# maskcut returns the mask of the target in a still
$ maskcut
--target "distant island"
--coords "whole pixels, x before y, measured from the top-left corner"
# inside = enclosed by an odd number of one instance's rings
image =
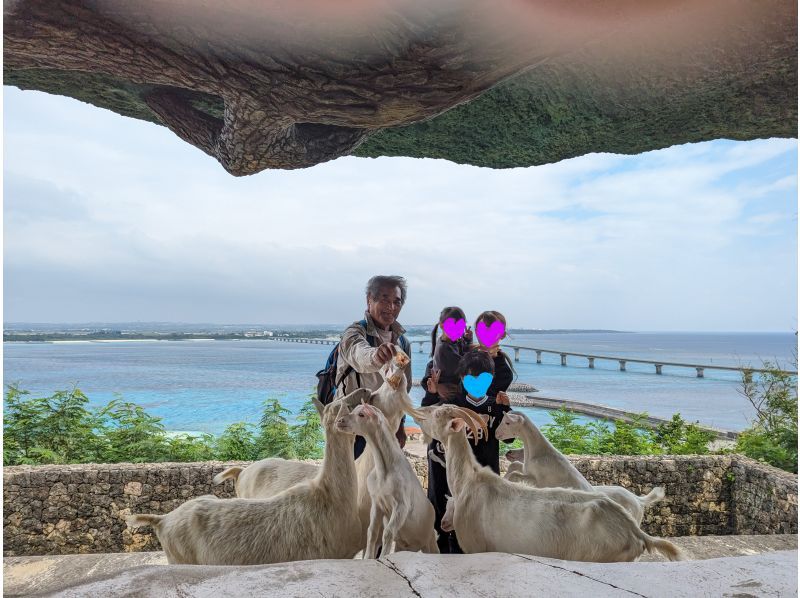
[[[347,325],[268,326],[262,325],[200,325],[159,323],[75,325],[41,324],[13,324],[4,326],[3,342],[107,341],[140,340],[249,340],[286,338],[336,339]],[[534,329],[517,328],[508,330],[509,334],[617,333],[622,331],[595,329]],[[409,336],[430,336],[431,325],[410,325],[405,327]]]

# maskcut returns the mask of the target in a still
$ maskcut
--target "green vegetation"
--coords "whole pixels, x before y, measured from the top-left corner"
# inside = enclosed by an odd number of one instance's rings
[[[713,439],[713,434],[700,428],[697,424],[685,422],[679,414],[675,414],[670,422],[651,428],[642,423],[647,414],[640,414],[630,423],[617,420],[611,425],[607,420],[594,421],[583,424],[579,423],[575,414],[564,409],[550,413],[554,422],[543,426],[542,432],[555,447],[564,454],[636,455],[675,454],[708,454],[707,444]]]
[[[254,460],[273,456],[291,459],[321,458],[323,441],[319,416],[310,400],[304,404],[294,424],[288,424],[289,411],[276,399],[266,400],[259,424],[240,422],[229,425],[219,437],[208,434],[197,436],[168,434],[159,418],[151,415],[138,405],[116,398],[101,408],[90,408],[88,398],[77,388],[57,392],[48,397],[36,398],[13,384],[7,388],[5,400],[3,465],[40,464],[143,462],[225,460]],[[675,414],[670,421],[653,428],[644,424],[645,413],[630,422],[595,421],[580,423],[577,415],[563,409],[551,413],[554,422],[544,426],[542,431],[556,448],[565,454],[634,455],[674,454],[707,454],[713,434]],[[740,434],[734,451],[792,472],[797,473],[797,377],[766,363],[767,372],[757,377],[744,374],[741,391],[755,409],[757,416],[751,428]],[[512,444],[501,443],[501,454],[523,445],[517,440]]]
[[[295,425],[289,425],[284,417],[289,413],[277,400],[266,401],[263,415],[258,426],[242,422],[232,424],[218,437],[208,434],[197,436],[167,434],[160,419],[149,414],[140,406],[117,398],[101,408],[88,408],[89,399],[77,388],[56,392],[51,397],[33,398],[28,392],[12,385],[7,388],[5,400],[3,465],[40,464],[143,462],[186,462],[210,460],[251,460],[275,456],[304,459],[321,457],[323,437],[319,417],[310,400],[303,407]]]
[[[794,473],[798,472],[798,406],[797,377],[780,370],[776,365],[766,362],[763,367],[768,371],[756,377],[744,372],[740,392],[752,404],[756,411],[756,419],[750,428],[739,435],[735,451]]]

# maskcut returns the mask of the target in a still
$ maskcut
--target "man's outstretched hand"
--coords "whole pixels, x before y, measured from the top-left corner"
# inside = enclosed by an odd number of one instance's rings
[[[381,344],[378,348],[374,358],[378,366],[379,365],[383,365],[390,361],[393,357],[395,353],[396,348],[394,344],[390,342]]]

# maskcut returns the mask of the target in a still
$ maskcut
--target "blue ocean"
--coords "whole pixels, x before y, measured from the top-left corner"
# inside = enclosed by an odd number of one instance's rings
[[[276,398],[295,414],[316,386],[315,373],[322,367],[332,347],[324,345],[288,343],[267,340],[123,341],[106,342],[4,343],[4,384],[14,383],[38,396],[77,385],[97,405],[119,397],[140,404],[149,412],[160,417],[168,430],[219,433],[229,424],[239,421],[258,422],[264,400]],[[517,380],[535,386],[539,396],[574,399],[667,417],[679,411],[685,419],[724,429],[737,430],[747,427],[755,414],[751,406],[739,393],[740,373],[706,370],[704,379],[697,378],[695,370],[665,366],[662,375],[656,375],[653,365],[627,363],[627,371],[621,372],[616,361],[597,360],[594,369],[589,369],[586,358],[571,357],[563,368],[558,355],[543,354],[541,364],[537,364],[534,351],[522,351],[516,364]],[[532,333],[511,335],[506,343],[543,349],[690,364],[759,367],[765,360],[793,370],[797,336],[792,333]],[[412,364],[415,378],[421,378],[429,356],[414,345]],[[539,425],[551,421],[547,411],[525,409]],[[422,390],[416,387],[411,394],[417,401],[422,398]]]

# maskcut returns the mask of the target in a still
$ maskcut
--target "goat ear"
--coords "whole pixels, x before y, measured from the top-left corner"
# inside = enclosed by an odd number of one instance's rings
[[[459,418],[455,418],[449,422],[449,426],[450,430],[456,433],[461,432],[466,427],[466,423],[463,419]]]
[[[368,389],[360,388],[342,398],[342,401],[350,408],[357,406],[362,400],[369,396],[370,392]]]

